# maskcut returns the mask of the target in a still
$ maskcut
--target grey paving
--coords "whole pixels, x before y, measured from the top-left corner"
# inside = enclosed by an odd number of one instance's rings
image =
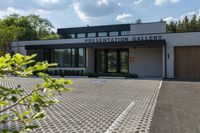
[[[66,93],[61,96],[55,96],[62,102],[46,110],[47,111],[47,115],[45,119],[41,121],[37,122],[41,127],[34,132],[43,133],[47,132],[52,133],[70,132],[68,133],[100,133],[104,132],[111,133],[109,132],[144,133],[148,133],[150,125],[152,120],[154,109],[159,91],[160,80],[144,80],[110,79],[91,79],[83,78],[85,79],[78,78],[80,79],[73,79],[75,84],[71,86],[74,90],[70,93]],[[24,89],[28,92],[30,87],[36,83],[40,83],[43,81],[38,78],[9,78],[7,79],[3,79],[0,83],[5,86],[12,87],[21,84]],[[21,125],[15,123],[15,124],[6,125],[13,128],[15,128]]]
[[[160,92],[157,103],[150,131],[152,133],[200,133],[200,82],[189,82],[169,81],[164,81],[162,87],[161,86]]]

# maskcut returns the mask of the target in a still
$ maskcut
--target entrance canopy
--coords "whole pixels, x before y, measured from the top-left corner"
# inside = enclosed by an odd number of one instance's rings
[[[51,45],[53,44],[37,45],[39,44],[35,45],[28,45],[24,47],[27,49],[48,49],[55,48],[53,49],[66,48],[123,48],[140,47],[148,47],[148,46],[150,47],[155,46],[153,47],[158,47],[162,46],[166,44],[166,41],[164,40],[150,40],[146,41],[136,41],[120,42],[113,42],[97,43],[79,43],[63,44],[57,44]]]

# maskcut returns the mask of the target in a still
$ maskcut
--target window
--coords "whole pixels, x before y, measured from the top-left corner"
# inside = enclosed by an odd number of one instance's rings
[[[119,34],[119,32],[115,31],[117,32],[110,32],[110,36],[118,36]]]
[[[69,38],[75,38],[75,34],[69,34]]]
[[[77,38],[85,38],[85,33],[79,33],[78,35],[77,33]]]
[[[67,49],[54,49],[54,58],[52,58],[52,62],[58,63],[58,66],[61,67],[85,67],[85,48],[71,48]]]
[[[33,59],[37,62],[41,62],[45,60],[44,59],[43,49],[37,49],[33,50],[28,50],[27,53],[28,55],[37,54],[37,56]]]
[[[71,67],[71,49],[55,49],[54,52],[54,61],[59,64],[57,65],[60,67]]]
[[[80,67],[84,67],[85,65],[85,52],[84,48],[79,48],[78,53],[78,66]]]
[[[98,35],[100,37],[106,37],[107,36],[107,32],[99,32]]]
[[[88,33],[88,37],[90,38],[91,37],[96,37],[96,33]]]
[[[130,33],[130,31],[121,31],[121,35],[124,36],[131,34]]]
[[[76,65],[76,59],[75,48],[71,49],[71,55],[72,67],[75,67]]]

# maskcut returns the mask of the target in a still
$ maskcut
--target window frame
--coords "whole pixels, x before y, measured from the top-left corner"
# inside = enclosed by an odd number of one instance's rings
[[[87,58],[86,60],[87,55],[86,57],[87,52],[86,54],[86,48],[65,48],[68,49],[72,49],[69,51],[71,51],[70,55],[71,59],[70,57],[71,62],[70,66],[63,66],[61,67],[57,66],[55,67],[62,68],[85,68],[86,66],[86,62]],[[84,65],[83,66],[79,66],[79,49],[83,49],[83,53],[85,53],[84,56]],[[55,62],[55,49],[52,49],[53,53],[52,57],[51,62],[58,63],[60,62]],[[72,50],[76,51],[75,52],[74,59],[74,63],[73,60],[72,56],[73,56]]]
[[[98,37],[108,37],[108,32],[98,32]],[[106,35],[104,36],[100,36],[101,33],[106,33]]]
[[[86,38],[86,33],[77,33],[77,38]],[[79,35],[84,35],[84,37],[79,37]]]

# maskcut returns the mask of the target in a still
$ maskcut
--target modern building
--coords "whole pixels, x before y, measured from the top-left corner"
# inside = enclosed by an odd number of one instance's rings
[[[21,41],[13,42],[12,46],[15,52],[21,53],[25,55],[34,53],[38,53],[37,61],[47,60],[50,62],[54,62],[59,63],[58,67],[53,69],[83,70],[89,73],[132,73],[137,74],[141,77],[154,77],[173,78],[187,80],[200,80],[200,32],[174,33],[166,33],[166,22],[157,22],[153,23],[131,24],[108,25],[102,26],[93,26],[70,28],[66,28],[58,29],[57,33],[61,35],[62,39],[56,40]]]

